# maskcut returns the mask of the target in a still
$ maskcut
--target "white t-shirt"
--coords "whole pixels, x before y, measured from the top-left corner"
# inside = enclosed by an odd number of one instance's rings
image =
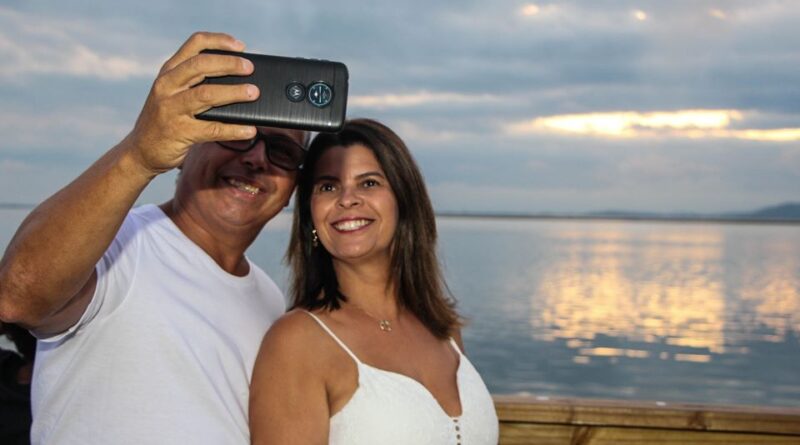
[[[98,276],[97,287],[92,300],[79,322],[65,333],[39,341],[32,389],[33,423],[31,440],[35,444],[249,444],[248,413],[249,384],[256,355],[265,330],[285,311],[285,301],[278,287],[265,273],[251,262],[249,275],[239,278],[224,271],[198,246],[188,239],[157,206],[148,205],[133,209],[96,269]]]

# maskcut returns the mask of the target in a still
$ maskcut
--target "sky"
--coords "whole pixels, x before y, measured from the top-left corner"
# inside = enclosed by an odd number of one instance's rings
[[[246,43],[250,52],[344,61],[350,72],[348,117],[371,117],[388,124],[407,142],[423,172],[437,211],[538,213],[616,210],[701,213],[750,210],[800,199],[800,19],[800,5],[793,0],[581,1],[341,1],[110,1],[0,0],[0,203],[38,203],[68,183],[130,131],[159,68],[194,30],[228,32]],[[162,202],[172,195],[174,172],[155,179],[139,201]]]

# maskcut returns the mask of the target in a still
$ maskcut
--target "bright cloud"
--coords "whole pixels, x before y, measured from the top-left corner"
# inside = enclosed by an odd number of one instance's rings
[[[784,129],[774,129],[762,130],[756,129],[733,131],[728,132],[734,134],[737,138],[750,140],[783,142],[794,141],[800,141],[800,128],[788,128]]]
[[[645,113],[632,111],[558,115],[538,118],[528,121],[516,123],[507,127],[507,132],[513,134],[555,133],[607,138],[630,138],[660,136],[692,138],[731,138],[761,141],[791,141],[800,140],[800,128],[762,129],[731,129],[731,123],[743,120],[743,113],[737,110],[679,110],[675,111],[649,112]]]

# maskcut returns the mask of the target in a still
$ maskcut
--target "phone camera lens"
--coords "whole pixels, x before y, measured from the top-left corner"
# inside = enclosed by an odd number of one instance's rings
[[[317,82],[309,86],[308,91],[308,100],[313,105],[321,108],[327,106],[332,101],[333,95],[333,91],[330,86],[323,82]]]

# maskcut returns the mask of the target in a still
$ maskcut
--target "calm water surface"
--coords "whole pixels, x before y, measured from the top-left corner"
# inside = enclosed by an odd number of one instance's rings
[[[786,406],[800,407],[800,225],[705,224],[607,221],[439,218],[440,251],[450,286],[470,324],[463,330],[467,352],[493,393],[561,397],[577,397]],[[248,254],[285,288],[287,273],[281,261],[288,237],[291,216],[283,214],[270,223]],[[0,247],[4,247],[27,210],[0,210]]]

